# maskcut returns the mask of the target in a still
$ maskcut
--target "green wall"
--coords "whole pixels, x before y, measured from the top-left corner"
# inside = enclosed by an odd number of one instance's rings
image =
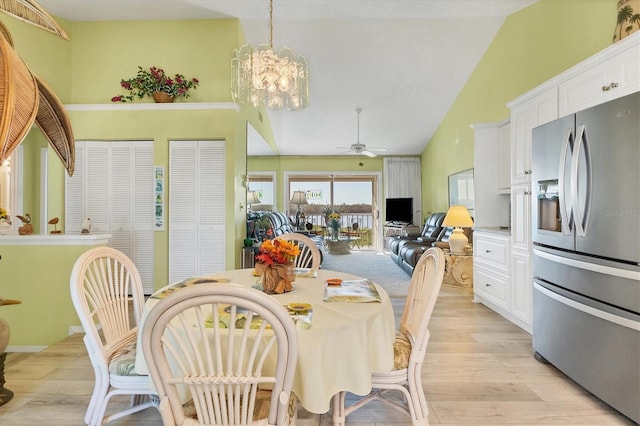
[[[3,21],[13,36],[15,48],[32,72],[48,84],[65,105],[105,104],[110,106],[112,97],[123,92],[119,83],[121,79],[136,76],[138,64],[143,67],[157,66],[165,69],[169,74],[179,73],[200,79],[200,86],[191,92],[191,98],[178,98],[174,105],[187,102],[211,103],[228,102],[232,108],[195,110],[175,109],[159,111],[135,109],[134,105],[118,105],[126,109],[112,110],[71,110],[69,115],[76,140],[154,140],[154,164],[168,168],[168,141],[172,139],[224,139],[226,143],[226,241],[226,268],[239,266],[243,235],[246,229],[244,207],[246,196],[241,177],[246,173],[246,122],[250,121],[263,132],[265,138],[273,139],[266,113],[262,111],[264,124],[258,120],[258,109],[249,106],[238,108],[232,102],[230,91],[230,62],[233,50],[245,42],[241,27],[237,19],[180,21],[75,22],[59,21],[71,37],[68,41],[8,16]],[[42,133],[35,126],[23,142],[25,151],[24,172],[24,212],[31,213],[36,232],[47,231],[38,229],[40,204],[40,148],[48,145]],[[49,164],[47,179],[48,201],[48,217],[64,217],[64,170],[56,155],[50,150],[48,154]],[[155,232],[155,250],[154,275],[156,288],[167,283],[168,232]],[[0,294],[11,294],[3,283]],[[134,102],[154,102],[148,97]]]
[[[424,151],[422,157],[423,213],[446,210],[448,206],[447,178],[450,174],[473,167],[474,135],[470,125],[474,123],[499,121],[509,116],[508,102],[608,46],[615,28],[617,11],[615,0],[541,0],[536,3],[508,17],[455,101]]]
[[[76,259],[85,251],[101,244],[84,241],[82,246],[78,243],[71,245],[30,245],[0,246],[2,257],[0,264],[0,296],[21,301],[21,304],[2,307],[2,318],[8,322],[10,327],[10,338],[9,345],[28,351],[39,350],[63,339],[69,335],[70,327],[81,325],[74,309],[70,295],[70,276]]]

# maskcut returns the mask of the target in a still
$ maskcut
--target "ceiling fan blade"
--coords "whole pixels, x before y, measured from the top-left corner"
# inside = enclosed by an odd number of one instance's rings
[[[363,150],[361,153],[371,158],[376,157],[378,155],[368,150]]]
[[[369,151],[385,152],[388,150],[385,148],[368,148]]]

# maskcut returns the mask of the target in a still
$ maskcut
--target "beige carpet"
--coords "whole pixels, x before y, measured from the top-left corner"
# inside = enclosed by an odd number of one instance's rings
[[[395,263],[388,253],[383,253],[372,250],[353,250],[350,254],[338,255],[327,254],[323,262],[322,269],[332,270],[349,273],[368,278],[383,287],[389,295],[394,310],[396,325],[398,324],[403,311],[410,280],[411,277]]]
[[[392,296],[405,297],[411,277],[395,263],[388,253],[383,253],[372,250],[353,250],[350,254],[338,255],[327,254],[322,265],[323,269],[340,271],[368,278],[380,285]]]

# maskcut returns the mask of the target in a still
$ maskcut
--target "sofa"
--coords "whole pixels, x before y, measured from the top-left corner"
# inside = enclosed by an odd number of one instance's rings
[[[260,222],[266,225],[265,236],[267,238],[273,238],[288,233],[296,232],[306,235],[311,238],[314,243],[319,249],[321,258],[321,265],[326,253],[326,247],[324,239],[320,236],[312,235],[307,231],[301,230],[296,230],[293,224],[289,218],[285,213],[270,211],[271,212],[266,212],[260,216]]]
[[[448,248],[448,241],[455,228],[442,226],[446,213],[439,212],[431,214],[425,221],[425,224],[421,233],[419,236],[397,237],[392,238],[389,243],[389,247],[391,251],[391,256],[402,269],[411,276],[420,257],[429,247],[436,246]],[[465,235],[472,241],[471,228],[464,228]]]
[[[427,217],[421,232],[419,235],[400,237],[402,236],[396,236],[390,239],[388,244],[392,256],[396,261],[401,246],[408,242],[419,243],[425,245],[429,245],[437,240],[438,237],[442,230],[442,224],[446,215],[445,213],[437,212],[439,213],[434,213]]]

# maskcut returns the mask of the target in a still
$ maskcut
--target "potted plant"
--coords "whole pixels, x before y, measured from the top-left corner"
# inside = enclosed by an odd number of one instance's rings
[[[256,271],[262,275],[262,283],[263,291],[269,294],[282,294],[293,290],[292,282],[296,279],[293,270],[293,261],[300,253],[299,247],[294,243],[286,240],[274,239],[273,240],[267,239],[261,243],[258,254],[256,257]]]
[[[135,97],[142,98],[146,96],[152,96],[156,102],[162,103],[173,102],[176,97],[182,96],[186,98],[190,97],[189,90],[194,89],[200,84],[197,78],[186,79],[184,75],[180,74],[176,74],[172,77],[168,76],[163,69],[153,66],[147,69],[138,66],[138,71],[135,77],[128,79],[122,79],[119,84],[125,89],[129,91],[129,95],[117,95],[110,100],[113,102],[132,102]]]

